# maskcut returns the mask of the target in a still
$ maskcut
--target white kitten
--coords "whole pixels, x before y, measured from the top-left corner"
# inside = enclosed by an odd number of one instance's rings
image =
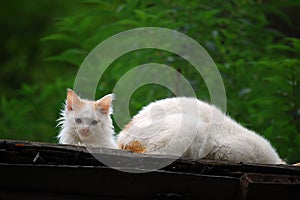
[[[232,162],[247,162],[271,164],[281,164],[283,163],[274,149],[266,139],[252,131],[243,127],[229,117],[224,114],[214,106],[208,104],[194,98],[179,97],[165,99],[154,102],[143,108],[138,114],[134,116],[130,123],[125,126],[118,136],[118,142],[119,148],[141,153],[160,154],[167,154],[186,157],[194,159],[201,159],[203,158],[221,160],[226,160]]]
[[[117,148],[113,136],[114,132],[112,122],[110,115],[112,112],[111,104],[113,96],[112,94],[107,95],[100,99],[101,100],[93,101],[85,100],[78,97],[74,91],[68,89],[67,93],[67,97],[65,105],[65,109],[61,113],[61,118],[59,118],[59,123],[58,125],[62,127],[58,136],[59,143],[64,144],[80,145],[98,147]]]

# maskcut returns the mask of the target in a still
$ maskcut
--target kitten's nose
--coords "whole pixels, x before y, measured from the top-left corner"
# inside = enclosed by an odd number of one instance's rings
[[[90,134],[89,128],[83,128],[80,130],[80,134],[83,136],[89,136]]]
[[[89,129],[88,128],[84,128],[81,130],[85,133],[88,133],[89,131]]]

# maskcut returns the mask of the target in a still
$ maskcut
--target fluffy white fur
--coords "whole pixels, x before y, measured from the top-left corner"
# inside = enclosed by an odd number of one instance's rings
[[[129,146],[140,142],[144,153],[157,154],[167,154],[186,157],[194,159],[201,159],[203,158],[221,160],[226,160],[232,162],[247,162],[271,164],[283,164],[275,150],[267,140],[254,132],[243,127],[232,119],[224,114],[214,106],[193,98],[179,97],[165,99],[154,102],[143,108],[121,132],[118,136],[117,142],[120,148],[125,149],[135,149]]]
[[[64,144],[80,145],[87,146],[98,147],[113,148],[117,148],[114,139],[114,131],[110,115],[112,114],[111,102],[112,102],[113,95],[111,94],[105,96],[99,100],[95,101],[91,101],[82,99],[73,91],[69,89],[67,93],[67,99],[65,104],[65,108],[61,112],[61,116],[58,124],[61,128],[59,135],[56,137],[59,139],[59,143]]]

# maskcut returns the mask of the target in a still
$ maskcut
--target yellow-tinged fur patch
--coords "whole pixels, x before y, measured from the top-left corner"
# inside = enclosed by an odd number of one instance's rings
[[[119,147],[120,149],[130,151],[137,153],[144,153],[146,152],[146,148],[142,145],[140,141],[136,140],[131,141],[130,143],[126,145],[120,144]]]

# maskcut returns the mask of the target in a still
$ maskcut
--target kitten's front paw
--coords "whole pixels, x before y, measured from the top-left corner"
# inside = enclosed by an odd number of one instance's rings
[[[80,142],[78,142],[77,145],[80,146],[86,146],[84,143]]]

